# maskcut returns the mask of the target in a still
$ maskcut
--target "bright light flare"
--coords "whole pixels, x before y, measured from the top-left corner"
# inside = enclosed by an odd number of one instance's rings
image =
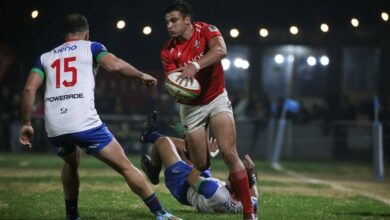
[[[152,28],[149,26],[145,26],[143,29],[143,34],[146,35],[150,35],[152,32]]]
[[[359,20],[356,18],[352,18],[351,21],[352,26],[354,27],[358,27],[359,25]]]
[[[234,38],[237,38],[239,35],[240,34],[238,29],[234,28],[230,30],[230,36]]]
[[[118,29],[122,29],[126,26],[126,22],[123,20],[119,20],[116,25],[116,26]]]
[[[39,14],[39,11],[37,10],[35,10],[31,12],[31,16],[34,20],[35,19],[38,17]]]
[[[259,35],[264,38],[268,36],[269,34],[268,30],[265,28],[261,28],[259,31]]]
[[[326,23],[322,23],[320,27],[321,31],[325,33],[329,31],[329,27]]]
[[[299,30],[297,26],[291,26],[290,29],[290,33],[294,35],[297,35],[299,32]]]

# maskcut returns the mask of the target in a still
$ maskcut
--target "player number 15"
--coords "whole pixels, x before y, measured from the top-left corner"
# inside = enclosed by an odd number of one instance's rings
[[[74,66],[70,66],[70,63],[74,61],[76,61],[76,57],[67,57],[63,59],[63,67],[64,67],[63,71],[61,71],[61,61],[62,59],[58,59],[54,61],[51,65],[52,68],[55,69],[56,73],[56,88],[60,88],[61,80],[61,72],[64,72],[71,73],[72,75],[71,81],[67,81],[65,80],[61,83],[66,87],[70,87],[74,86],[77,82],[77,70]]]

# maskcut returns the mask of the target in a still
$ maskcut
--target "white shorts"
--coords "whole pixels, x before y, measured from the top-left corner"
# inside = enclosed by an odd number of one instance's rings
[[[208,124],[210,117],[211,117],[221,112],[226,112],[233,113],[231,102],[228,97],[226,89],[223,93],[216,97],[213,101],[206,105],[196,106],[187,105],[183,104],[180,104],[180,119],[186,133],[190,133],[197,130],[201,127],[206,127]]]

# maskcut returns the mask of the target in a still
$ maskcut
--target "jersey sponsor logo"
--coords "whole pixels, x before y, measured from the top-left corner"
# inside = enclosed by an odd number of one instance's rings
[[[218,28],[216,26],[212,25],[211,25],[207,28],[212,32],[217,32],[218,30]]]
[[[186,60],[183,64],[183,66],[187,66],[193,64],[191,63],[198,61],[202,56],[203,58],[203,52],[201,52],[201,53],[197,55],[191,59],[187,61]]]
[[[76,50],[77,49],[77,45],[65,45],[62,47],[54,49],[54,53],[60,53],[66,51]]]
[[[78,93],[80,94],[70,94],[59,96],[49,97],[45,98],[45,101],[51,102],[67,100],[72,99],[77,99],[84,98],[83,93]]]

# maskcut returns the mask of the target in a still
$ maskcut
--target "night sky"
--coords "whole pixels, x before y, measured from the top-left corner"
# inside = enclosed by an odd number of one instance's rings
[[[389,37],[390,21],[385,22],[379,17],[382,11],[390,12],[390,0],[360,0],[356,1],[330,0],[325,1],[305,0],[274,0],[270,1],[254,0],[229,1],[213,0],[193,0],[189,1],[193,8],[194,20],[200,20],[214,24],[221,30],[228,45],[284,44],[313,44],[321,46],[344,44],[387,46]],[[22,0],[7,0],[0,3],[0,44],[6,45],[16,53],[17,60],[22,61],[27,65],[32,64],[38,55],[53,48],[62,42],[62,21],[67,14],[77,12],[86,16],[90,24],[91,40],[102,42],[113,53],[128,60],[133,64],[143,66],[148,69],[161,69],[159,58],[160,49],[168,37],[165,28],[163,10],[171,1],[163,0],[149,1],[145,0],[81,1],[71,0],[67,1],[47,0],[36,1]],[[268,27],[271,35],[266,39],[261,39],[258,35],[259,27]],[[294,24],[300,28],[300,36],[293,38],[288,31],[289,26]],[[233,39],[228,36],[229,29],[235,27],[241,30],[239,39]],[[319,31],[319,25],[323,22],[330,24],[330,32],[325,35]],[[141,32],[144,25],[150,25],[153,29],[152,35],[144,36]],[[127,22],[125,30],[117,30],[115,24],[120,18]],[[350,24],[351,17],[357,17],[360,21],[360,26],[357,31]],[[35,9],[39,10],[39,16],[36,20],[31,19],[31,12]]]

